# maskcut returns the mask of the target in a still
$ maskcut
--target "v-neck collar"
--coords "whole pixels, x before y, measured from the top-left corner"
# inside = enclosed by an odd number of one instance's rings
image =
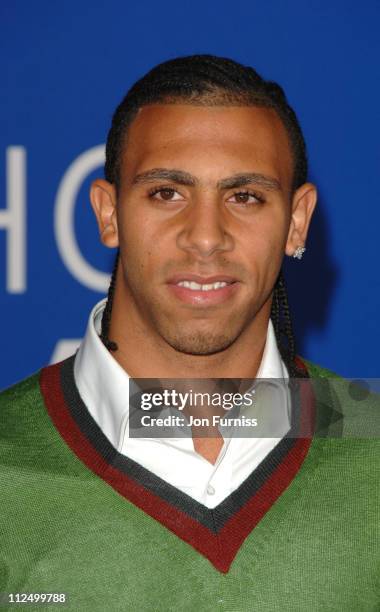
[[[71,449],[86,466],[122,496],[166,527],[208,559],[219,572],[226,573],[245,539],[290,484],[300,469],[311,444],[311,436],[300,437],[299,431],[306,413],[310,415],[310,403],[313,399],[310,393],[305,394],[303,385],[300,393],[296,385],[292,386],[292,425],[288,433],[239,487],[213,509],[209,509],[114,448],[90,414],[82,400],[75,383],[74,372],[74,355],[60,363],[41,369],[40,384],[46,408],[55,427]],[[305,402],[309,405],[304,411]]]

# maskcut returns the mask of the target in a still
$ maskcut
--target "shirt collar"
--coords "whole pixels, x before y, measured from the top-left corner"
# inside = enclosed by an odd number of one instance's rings
[[[80,395],[90,413],[103,432],[116,449],[120,450],[122,446],[126,421],[128,413],[129,383],[129,376],[103,344],[99,336],[101,329],[101,317],[107,301],[106,298],[96,304],[90,314],[85,336],[76,355],[74,367],[74,376]],[[288,374],[287,368],[281,358],[277,345],[272,322],[269,318],[266,342],[261,362],[257,374],[257,378],[267,378],[288,379]]]

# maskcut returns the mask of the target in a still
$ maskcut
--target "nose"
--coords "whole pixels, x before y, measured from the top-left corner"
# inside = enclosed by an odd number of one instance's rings
[[[177,244],[181,249],[195,253],[204,258],[208,257],[217,252],[228,251],[233,248],[233,241],[232,237],[227,230],[227,220],[223,214],[219,201],[213,197],[203,195],[194,200],[191,207],[188,208],[186,219],[182,228],[178,235]]]

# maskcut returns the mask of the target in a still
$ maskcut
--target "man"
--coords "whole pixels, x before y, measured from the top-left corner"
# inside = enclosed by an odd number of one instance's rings
[[[175,59],[158,66],[136,83],[116,110],[107,142],[105,178],[94,181],[90,195],[103,244],[119,249],[107,299],[94,306],[85,338],[76,356],[49,367],[2,394],[3,425],[1,454],[3,499],[1,556],[3,568],[2,591],[10,596],[53,593],[74,610],[371,610],[377,609],[375,524],[377,518],[375,440],[336,439],[325,435],[346,397],[344,391],[330,392],[330,373],[297,357],[281,268],[284,256],[301,258],[317,197],[315,186],[307,181],[307,162],[302,132],[280,86],[262,79],[255,71],[230,60],[206,55]],[[133,436],[130,379],[186,379],[200,385],[203,379],[276,379],[289,387],[276,412],[277,434],[243,438],[216,426],[191,429],[191,437]],[[305,435],[297,427],[312,404],[324,406],[324,436]],[[258,410],[267,417],[270,410],[258,388]],[[311,393],[310,376],[328,382]],[[244,405],[239,414],[250,413]]]

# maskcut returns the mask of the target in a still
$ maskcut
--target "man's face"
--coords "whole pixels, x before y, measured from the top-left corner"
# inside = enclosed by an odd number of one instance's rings
[[[126,315],[133,310],[148,333],[158,334],[164,341],[177,350],[185,353],[203,355],[215,353],[228,347],[251,326],[258,312],[267,307],[282,261],[287,242],[292,212],[291,188],[293,165],[286,130],[273,110],[254,107],[215,107],[169,104],[142,107],[129,129],[121,164],[120,185],[113,223],[120,248],[123,275],[122,296]]]

